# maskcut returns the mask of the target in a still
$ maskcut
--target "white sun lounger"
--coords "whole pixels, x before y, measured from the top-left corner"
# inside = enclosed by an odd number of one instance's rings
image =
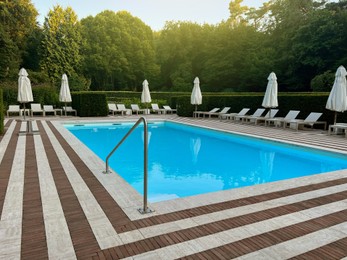
[[[240,112],[236,113],[228,113],[219,115],[219,119],[229,119],[234,120],[236,116],[243,116],[247,114],[247,112],[251,109],[249,108],[243,108]]]
[[[277,127],[296,118],[296,116],[301,112],[297,110],[290,110],[285,117],[280,117],[270,118],[265,120],[265,126],[269,125],[270,126],[272,124],[276,126]]]
[[[117,112],[119,112],[123,115],[132,115],[132,110],[127,108],[126,108],[124,104],[117,104]]]
[[[334,125],[330,125],[329,124],[328,135],[331,135],[333,133],[338,134],[340,129],[341,130],[344,131],[346,139],[347,137],[347,123],[335,123]]]
[[[140,109],[138,105],[139,104],[131,104],[131,106],[132,112],[137,114],[138,115],[140,113],[144,114],[146,110],[144,109]]]
[[[57,115],[57,111],[61,111],[60,112],[63,110],[59,109],[55,109],[54,110],[53,105],[43,105],[43,109],[46,116],[47,113],[53,113],[54,117],[55,116]]]
[[[44,117],[45,115],[45,111],[42,109],[41,104],[37,103],[31,103],[31,111],[30,109],[31,116],[34,116],[35,113],[42,114]]]
[[[266,114],[265,116],[251,116],[244,118],[244,121],[248,122],[253,123],[256,125],[261,122],[265,122],[266,119],[272,118],[276,115],[279,110],[277,109],[270,109]]]
[[[177,113],[177,109],[173,109],[169,106],[168,105],[164,105],[163,108],[165,109],[165,113],[170,114]]]
[[[220,117],[222,115],[226,114],[230,109],[230,107],[225,107],[219,112],[206,112],[202,114],[203,116],[204,117],[208,115],[209,117],[210,118],[214,116]]]
[[[71,106],[67,106],[65,107],[64,105],[63,109],[66,116],[67,113],[71,113],[72,114],[73,112],[76,117],[77,115],[77,110],[73,109]]]
[[[221,108],[213,108],[212,110],[208,111],[194,111],[193,113],[193,117],[200,117],[200,115],[204,117],[205,114],[210,113],[215,113]]]
[[[312,112],[307,116],[307,118],[303,120],[297,119],[292,120],[284,124],[284,129],[289,123],[290,128],[297,130],[301,127],[304,127],[305,125],[309,125],[312,129],[314,125],[318,124],[322,124],[324,125],[324,129],[326,129],[326,122],[324,121],[317,121],[322,115],[322,113]]]
[[[118,110],[116,104],[112,103],[108,103],[109,114],[110,112],[112,115],[116,115],[115,114]]]
[[[152,105],[151,103],[152,111],[153,112],[159,114],[165,114],[166,112],[166,110],[164,109],[159,108],[159,105],[155,103],[153,103]]]
[[[9,115],[12,114],[18,114],[18,116],[21,116],[22,115],[21,110],[19,105],[9,105],[9,107],[7,111],[7,117],[11,116]]]
[[[252,114],[254,115],[241,115],[241,116],[239,115],[235,116],[234,120],[236,121],[240,121],[245,122],[247,121],[247,118],[254,117],[260,117],[263,113],[266,110],[263,108],[259,108]]]

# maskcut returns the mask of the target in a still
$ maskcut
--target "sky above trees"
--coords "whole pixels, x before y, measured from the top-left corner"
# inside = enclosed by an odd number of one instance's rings
[[[166,21],[188,21],[202,23],[216,24],[224,20],[228,19],[230,14],[228,9],[230,1],[226,0],[146,0],[117,0],[119,1],[109,0],[98,1],[92,0],[78,0],[57,0],[53,2],[45,0],[32,0],[32,2],[40,14],[38,18],[41,25],[43,24],[45,15],[47,16],[48,11],[54,7],[52,6],[58,4],[64,7],[71,6],[73,10],[77,13],[79,20],[90,15],[94,16],[102,11],[107,10],[118,11],[125,10],[138,17],[146,24],[150,26],[154,30],[159,30],[163,28]],[[251,7],[259,7],[267,0],[244,0],[242,4]]]

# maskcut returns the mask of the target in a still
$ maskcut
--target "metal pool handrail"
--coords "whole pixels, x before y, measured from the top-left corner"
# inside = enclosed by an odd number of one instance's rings
[[[109,159],[118,148],[126,139],[135,129],[142,121],[144,125],[144,195],[143,208],[139,208],[138,211],[142,214],[150,213],[154,211],[150,209],[147,206],[147,194],[148,186],[147,182],[148,176],[148,129],[147,122],[145,118],[146,117],[141,117],[121,140],[109,154],[106,158],[106,170],[103,172],[107,174],[111,172],[109,169],[109,162],[108,164]]]

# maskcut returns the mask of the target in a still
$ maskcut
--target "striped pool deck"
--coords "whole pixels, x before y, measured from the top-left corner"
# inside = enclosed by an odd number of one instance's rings
[[[120,177],[116,173],[102,174],[105,164],[63,127],[63,122],[73,122],[133,120],[137,117],[122,118],[84,119],[75,117],[70,119],[37,117],[33,119],[33,125],[40,133],[33,135],[18,134],[26,125],[15,118],[6,119],[5,134],[0,137],[0,259],[189,259],[341,259],[347,257],[347,170],[343,170],[249,187],[218,192],[150,204],[155,213],[141,215],[136,210],[142,206],[142,197]],[[328,136],[327,132],[314,130],[294,131],[287,129],[232,123],[211,119],[199,119],[164,116],[163,119],[269,139],[315,147],[347,154],[347,138],[339,136]]]

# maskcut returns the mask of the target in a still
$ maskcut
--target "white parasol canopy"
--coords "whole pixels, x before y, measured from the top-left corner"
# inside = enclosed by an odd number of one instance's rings
[[[278,90],[278,86],[276,74],[273,72],[269,73],[268,82],[266,90],[262,104],[263,107],[268,108],[273,108],[278,107],[278,101],[277,96]]]
[[[65,103],[65,116],[66,114],[66,103],[71,102],[72,102],[72,100],[69,86],[68,79],[66,74],[63,74],[62,79],[60,91],[59,97],[59,101]]]
[[[141,96],[141,102],[144,103],[150,103],[152,101],[151,98],[149,88],[149,84],[147,80],[144,80],[143,83],[143,88]]]
[[[202,94],[200,88],[200,82],[198,77],[197,76],[194,80],[194,86],[191,95],[191,104],[196,106],[195,109],[197,109],[197,105],[203,104],[202,103]]]
[[[31,102],[33,101],[33,97],[30,79],[28,78],[28,74],[26,70],[23,68],[21,68],[19,72],[18,87],[18,93],[17,100],[18,102],[23,103],[24,109],[24,121],[25,119],[25,113],[26,115],[25,107],[25,103]]]
[[[337,117],[337,112],[343,112],[347,110],[347,90],[346,77],[347,73],[345,68],[343,66],[339,66],[339,67],[336,72],[335,76],[335,80],[331,91],[326,104],[326,108],[330,110],[335,111],[334,122],[335,125]]]

